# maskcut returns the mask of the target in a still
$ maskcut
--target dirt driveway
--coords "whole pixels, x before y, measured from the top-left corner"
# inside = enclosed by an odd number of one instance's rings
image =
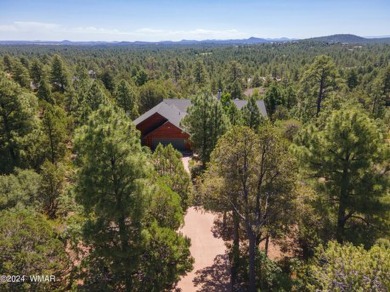
[[[210,212],[190,207],[187,212],[184,225],[179,231],[191,239],[191,246],[190,251],[195,260],[193,271],[188,274],[178,283],[178,287],[184,292],[200,291],[209,292],[217,291],[221,292],[225,291],[229,291],[229,269],[228,258],[225,252],[226,248],[222,239],[214,237],[212,230],[215,215]],[[185,169],[189,172],[189,163],[190,157],[183,157],[182,159]]]
[[[215,215],[211,213],[191,207],[187,212],[185,219],[185,224],[180,231],[191,239],[191,246],[190,251],[195,260],[193,271],[188,274],[179,282],[178,286],[183,292],[200,291],[208,292],[217,291],[229,291],[229,271],[228,258],[225,252],[226,249],[223,240],[213,236],[212,230]]]

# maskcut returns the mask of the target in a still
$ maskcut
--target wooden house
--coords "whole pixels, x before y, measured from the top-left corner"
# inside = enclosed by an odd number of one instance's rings
[[[141,133],[141,144],[147,146],[154,150],[160,142],[163,145],[171,144],[176,149],[183,152],[192,152],[190,140],[189,141],[190,136],[181,126],[181,120],[186,116],[188,107],[191,105],[191,100],[187,99],[164,99],[162,102],[143,114],[134,121],[135,126]],[[262,100],[257,102],[259,109],[263,116],[267,116],[264,103]],[[247,100],[241,100],[235,99],[234,102],[238,109],[240,109],[247,104]]]

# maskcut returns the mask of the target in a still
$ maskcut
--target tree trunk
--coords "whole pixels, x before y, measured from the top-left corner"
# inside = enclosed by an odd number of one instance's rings
[[[256,236],[254,235],[252,230],[248,230],[251,228],[250,227],[246,227],[248,228],[247,234],[248,232],[249,246],[249,292],[256,292],[256,264],[255,260],[256,254]]]
[[[233,229],[234,227],[233,234],[233,244],[231,270],[231,287],[232,291],[235,291],[235,288],[237,284],[237,280],[239,267],[240,256],[239,245],[239,218],[235,211],[233,211]]]
[[[265,254],[268,258],[268,254],[269,242],[269,235],[266,236],[265,249]]]
[[[337,224],[336,239],[339,243],[343,243],[344,237],[344,232],[346,220],[347,220],[346,215],[347,198],[348,194],[349,180],[348,174],[349,164],[349,154],[347,154],[345,160],[342,177],[342,181],[339,200],[339,204],[338,215]]]
[[[317,106],[316,115],[318,118],[321,108],[321,103],[323,99],[324,82],[325,77],[321,76],[320,85],[319,91],[317,99]]]
[[[125,218],[122,215],[120,219],[119,217],[119,234],[121,242],[121,247],[123,255],[130,253],[130,250],[128,240],[129,240],[126,228]],[[120,263],[122,266],[123,271],[122,269],[123,276],[125,280],[125,287],[126,291],[131,292],[132,290],[132,286],[131,271],[129,271],[128,267],[130,264],[125,260],[124,262]]]

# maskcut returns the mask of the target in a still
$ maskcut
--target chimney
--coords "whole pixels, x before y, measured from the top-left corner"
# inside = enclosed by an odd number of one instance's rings
[[[217,98],[217,100],[220,100],[221,98],[221,93],[222,93],[221,89],[218,89]]]

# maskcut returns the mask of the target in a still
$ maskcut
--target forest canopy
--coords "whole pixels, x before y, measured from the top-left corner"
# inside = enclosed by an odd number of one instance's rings
[[[279,291],[356,290],[387,291],[390,282],[381,274],[389,272],[390,206],[389,182],[390,164],[390,46],[385,44],[365,44],[361,45],[310,41],[249,45],[135,45],[0,45],[0,274],[47,273],[56,275],[56,281],[38,287],[33,283],[0,283],[5,291],[28,291],[32,289],[88,291],[100,289],[107,291],[172,291],[182,277],[192,270],[194,261],[190,252],[191,241],[179,231],[188,208],[195,206],[219,214],[213,233],[225,241],[230,265],[229,279],[232,291]],[[193,148],[190,177],[181,163],[182,154],[170,146],[159,145],[154,152],[143,145],[133,120],[167,98],[184,98],[193,101],[181,126],[189,133]],[[267,247],[276,244],[287,256],[271,260]],[[268,117],[262,117],[255,103],[264,99]],[[248,100],[241,110],[232,103],[234,99]]]

